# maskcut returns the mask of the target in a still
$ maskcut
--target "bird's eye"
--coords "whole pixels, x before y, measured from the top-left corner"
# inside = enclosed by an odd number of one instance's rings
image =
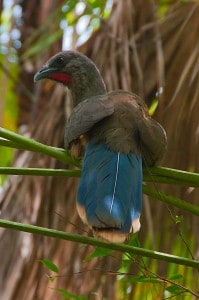
[[[64,58],[62,57],[58,57],[56,60],[57,65],[61,66],[62,65],[64,64]]]

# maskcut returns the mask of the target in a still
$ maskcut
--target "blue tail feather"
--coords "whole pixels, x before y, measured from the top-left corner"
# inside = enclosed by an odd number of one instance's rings
[[[90,141],[87,146],[83,164],[83,168],[77,198],[77,204],[84,211],[84,215],[83,219],[86,219],[86,222],[103,237],[103,232],[107,231],[125,235],[125,237],[121,240],[125,239],[132,230],[132,225],[134,221],[139,222],[139,217],[141,212],[142,194],[142,159],[137,155],[130,153],[126,155],[119,152],[114,152],[110,150],[103,144],[94,144]]]

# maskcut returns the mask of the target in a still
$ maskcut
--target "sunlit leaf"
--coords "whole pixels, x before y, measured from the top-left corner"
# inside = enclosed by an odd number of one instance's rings
[[[160,18],[163,18],[165,14],[169,8],[169,0],[160,0],[159,2],[159,6],[157,11]]]
[[[184,278],[182,277],[184,276],[178,273],[170,275],[168,279],[171,280],[175,280],[180,279]]]
[[[40,262],[47,268],[51,271],[58,273],[59,271],[58,267],[51,261],[47,259],[40,260]]]
[[[54,43],[62,36],[63,32],[61,29],[59,30],[53,34],[49,35],[48,33],[44,38],[44,34],[41,39],[39,39],[37,43],[36,43],[25,52],[24,53],[20,58],[24,60],[32,56],[43,53],[43,52],[47,50],[45,49],[49,47]]]
[[[177,225],[177,223],[181,223],[183,220],[184,219],[182,215],[180,216],[176,215],[175,219],[176,223]]]
[[[178,294],[183,292],[183,289],[180,287],[174,284],[175,285],[171,285],[165,289],[167,290],[167,291],[172,294]]]
[[[49,276],[48,277],[48,278],[50,282],[54,282],[54,281],[56,277],[51,275]]]
[[[87,261],[96,257],[101,257],[105,256],[110,255],[110,252],[111,254],[112,250],[107,248],[96,247],[94,251],[88,256],[83,260],[86,261]]]
[[[154,98],[150,106],[148,112],[149,110],[149,115],[152,116],[155,112],[158,106],[158,99],[156,98]]]
[[[133,276],[132,278],[128,278],[128,282],[132,282],[143,283],[160,283],[160,281],[157,277],[153,276],[155,277],[140,276]]]
[[[3,68],[0,68],[0,72],[1,98],[0,112],[1,116],[0,118],[2,122],[1,126],[13,131],[17,131],[18,110],[18,106],[17,97],[15,91],[14,91],[18,76],[19,71],[19,67],[16,63],[12,63],[8,61],[6,56],[0,55],[0,62],[3,66]],[[0,166],[5,167],[9,166],[11,164],[13,157],[13,153],[14,155],[13,149],[8,148],[4,147],[0,147]],[[4,185],[3,184],[6,178],[6,176],[0,175],[0,185]]]
[[[59,288],[54,288],[52,289],[58,292],[62,295],[62,299],[68,299],[81,300],[85,300],[89,299],[85,296],[80,296],[70,292],[67,290]]]

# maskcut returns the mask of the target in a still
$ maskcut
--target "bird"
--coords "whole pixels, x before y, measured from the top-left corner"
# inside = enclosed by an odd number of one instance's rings
[[[140,219],[142,207],[142,194],[143,166],[153,166],[161,160],[167,148],[167,137],[164,128],[155,120],[149,116],[148,109],[145,103],[140,97],[133,93],[125,90],[107,91],[104,81],[97,67],[92,60],[78,51],[68,50],[54,54],[34,76],[34,82],[44,79],[48,79],[62,84],[68,88],[71,92],[73,103],[73,109],[65,125],[64,146],[74,158],[82,158],[82,171],[77,193],[76,205],[79,216],[92,230],[95,237],[107,242],[122,243],[128,241],[131,235],[140,230]]]

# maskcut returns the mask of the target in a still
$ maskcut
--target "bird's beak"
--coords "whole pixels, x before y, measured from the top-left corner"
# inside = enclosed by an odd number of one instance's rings
[[[34,82],[36,82],[42,79],[49,78],[49,75],[57,71],[57,68],[44,67],[40,69],[34,76]]]

